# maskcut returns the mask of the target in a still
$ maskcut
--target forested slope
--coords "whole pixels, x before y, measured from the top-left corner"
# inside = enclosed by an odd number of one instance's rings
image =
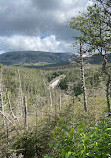
[[[0,156],[3,157],[6,155],[9,156],[13,153],[20,154],[24,155],[24,157],[29,158],[38,157],[42,158],[47,154],[54,157],[60,157],[59,153],[60,154],[66,155],[74,154],[73,147],[75,140],[81,147],[81,152],[83,151],[83,147],[78,140],[82,137],[81,132],[85,129],[83,133],[84,141],[88,141],[90,134],[89,132],[87,137],[85,131],[89,131],[90,127],[95,129],[99,123],[100,118],[106,119],[106,123],[103,130],[111,127],[107,121],[107,109],[105,93],[105,84],[106,80],[101,70],[101,66],[95,65],[87,65],[85,68],[85,74],[87,91],[88,113],[84,112],[83,100],[80,76],[80,66],[71,64],[70,68],[64,67],[58,67],[55,69],[52,68],[43,70],[31,69],[24,68],[20,67],[10,67],[6,66],[1,68],[1,86],[2,90],[1,97],[1,114],[0,133],[1,137],[0,144]],[[67,76],[59,83],[59,86],[54,89],[49,88],[50,81],[56,77],[63,74]],[[110,141],[109,133],[109,128],[106,133],[109,140]],[[100,131],[101,126],[96,129]],[[79,134],[74,132],[79,130]],[[103,137],[103,136],[100,132],[100,136]]]

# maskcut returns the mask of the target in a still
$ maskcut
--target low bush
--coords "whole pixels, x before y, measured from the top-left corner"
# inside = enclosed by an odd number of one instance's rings
[[[53,143],[49,144],[49,145],[52,150],[52,151],[49,155],[54,158],[111,158],[111,118],[105,118],[98,122],[98,125],[94,127],[90,127],[87,129],[80,123],[77,128],[73,129],[74,128],[68,128],[68,125],[62,123],[62,122],[58,124],[58,126],[55,130],[54,134],[53,135]],[[51,158],[47,156],[46,156],[45,158]]]

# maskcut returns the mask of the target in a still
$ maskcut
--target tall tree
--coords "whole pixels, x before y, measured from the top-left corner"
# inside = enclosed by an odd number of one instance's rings
[[[85,80],[84,69],[83,56],[82,43],[82,41],[80,41],[80,56],[81,70],[81,79],[83,92],[84,102],[84,109],[86,113],[87,111],[87,101],[86,88]]]
[[[106,89],[107,105],[109,114],[110,112],[110,92],[109,94],[110,87],[111,77],[110,73],[107,72],[107,55],[109,50],[110,52],[111,48],[111,28],[109,24],[107,24],[108,22],[108,20],[103,20],[105,17],[105,12],[103,9],[102,2],[99,6],[96,2],[93,6],[89,6],[86,13],[83,13],[76,17],[72,17],[72,18],[70,22],[70,27],[73,29],[79,30],[80,32],[80,34],[76,39],[81,37],[82,41],[84,41],[88,47],[88,51],[97,50],[103,58],[103,64],[102,69],[104,73],[105,73],[107,77]],[[108,14],[110,14],[109,11]]]
[[[96,0],[96,1],[101,8],[102,8],[102,12],[104,16],[102,16],[103,20],[103,23],[106,23],[111,29],[111,0]]]

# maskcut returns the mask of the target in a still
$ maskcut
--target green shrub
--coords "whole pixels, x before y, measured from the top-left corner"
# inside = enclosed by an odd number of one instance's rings
[[[66,79],[61,80],[59,84],[59,86],[61,89],[62,90],[67,90],[68,88],[67,81],[68,83],[67,78],[64,78]]]
[[[67,125],[60,123],[56,129],[55,128],[55,132],[53,136],[53,140],[54,140],[52,144],[50,144],[50,148],[52,148],[53,152],[49,154],[55,158],[96,158],[111,158],[111,119],[104,119],[100,121],[97,127],[91,127],[88,129],[87,129],[81,124],[75,129],[71,128],[70,130]]]

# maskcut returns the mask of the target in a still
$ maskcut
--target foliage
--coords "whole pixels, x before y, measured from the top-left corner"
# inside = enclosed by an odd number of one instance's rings
[[[104,16],[102,16],[102,22],[106,24],[111,28],[111,20],[110,22],[111,14],[111,9],[110,11],[111,5],[111,1],[109,0],[96,0],[97,4],[102,8],[102,12]]]
[[[59,123],[57,128],[55,130],[53,137],[54,142],[50,144],[50,148],[51,147],[53,152],[50,155],[54,157],[55,158],[57,157],[62,158],[84,158],[88,157],[93,158],[110,158],[111,156],[111,118],[105,118],[100,121],[99,121],[97,126],[91,127],[90,127],[87,129],[80,123],[77,128],[72,129],[74,128],[69,129],[67,124]]]
[[[82,94],[83,92],[81,83],[77,83],[79,84],[76,86],[74,86],[74,95],[77,96]]]
[[[72,17],[71,21],[70,22],[70,27],[73,29],[79,30],[81,32],[80,36],[76,36],[75,39],[80,39],[89,46],[88,47],[89,51],[94,50],[98,50],[100,54],[102,54],[104,53],[103,50],[110,50],[111,38],[111,27],[109,26],[105,23],[103,23],[103,16],[104,12],[102,12],[102,8],[96,4],[94,4],[94,5],[87,8],[87,12],[80,15],[76,17]]]
[[[30,133],[26,134],[25,134],[20,137],[19,135],[19,139],[14,143],[13,147],[17,154],[19,155],[21,153],[27,158],[33,158],[35,156],[35,152],[36,138]]]
[[[92,6],[87,7],[87,12],[80,15],[76,17],[72,17],[71,21],[70,22],[70,28],[75,29],[80,31],[80,35],[75,37],[75,39],[78,43],[78,39],[80,42],[82,46],[83,44],[85,51],[86,52],[90,52],[93,54],[95,53],[91,51],[98,51],[98,52],[102,57],[103,59],[102,70],[105,74],[107,78],[106,89],[106,94],[107,102],[108,112],[110,116],[110,86],[111,76],[109,72],[107,70],[107,63],[108,51],[110,51],[111,49],[111,26],[107,23],[110,23],[110,9],[111,3],[107,0],[102,2],[101,0],[96,0],[99,1],[101,5],[98,5],[98,3],[96,3]],[[107,13],[108,17],[106,15]],[[103,19],[107,18],[106,19],[106,20]],[[84,50],[80,51],[83,52],[83,51]],[[104,8],[105,5],[105,10]]]
[[[5,67],[3,65],[3,98],[5,106],[4,110],[6,115],[11,122],[12,120],[13,126],[8,120],[8,127],[7,125],[8,133],[8,139],[5,130],[7,129],[3,127],[2,114],[0,120],[1,120],[0,129],[1,140],[0,141],[0,156],[1,158],[8,154],[10,157],[12,153],[16,153],[19,155],[21,152],[27,158],[32,156],[33,157],[37,155],[40,158],[49,153],[52,155],[54,155],[50,153],[51,149],[48,145],[52,140],[51,136],[57,124],[61,124],[60,119],[61,117],[64,121],[62,124],[65,124],[63,129],[67,127],[67,132],[65,132],[70,134],[70,130],[72,127],[73,121],[72,121],[74,117],[75,119],[74,127],[78,126],[79,121],[86,125],[87,122],[87,126],[84,126],[87,128],[94,125],[104,111],[106,107],[106,101],[104,98],[105,94],[100,85],[104,86],[105,77],[101,76],[100,69],[102,67],[95,65],[88,65],[88,70],[86,67],[85,76],[87,79],[86,85],[90,90],[88,93],[88,112],[87,114],[83,112],[83,98],[80,92],[81,88],[80,79],[80,69],[79,65],[75,66],[74,64],[69,67],[61,67],[54,69],[41,69],[43,70],[30,69],[19,67],[11,66]],[[60,87],[51,90],[52,102],[52,108],[50,103],[50,93],[48,87],[49,83],[47,81],[47,77],[53,75],[51,74],[59,75],[63,74],[66,75],[66,80],[64,81],[66,86],[70,82],[72,85],[72,89],[69,89],[69,87],[63,91],[60,91]],[[27,114],[28,129],[29,130],[25,131],[24,124],[24,108],[20,99],[25,96],[27,97],[27,104],[28,116]],[[23,109],[22,115],[17,115],[20,109],[20,105]],[[71,155],[73,151],[69,150],[65,155]],[[54,150],[55,156],[58,152],[55,147]],[[75,92],[74,103],[73,100],[73,94],[74,90]],[[18,116],[18,120],[12,116],[13,113],[15,117]],[[99,80],[100,75],[104,81]],[[94,93],[92,88],[96,88]],[[21,89],[22,93],[21,95],[19,91]],[[36,152],[36,148],[38,149],[37,154]],[[21,87],[19,86],[21,81]],[[20,69],[18,73],[18,68]],[[7,147],[7,143],[9,144]],[[59,138],[59,131],[58,136]],[[70,142],[69,147],[70,149]],[[62,134],[61,137],[62,140]]]
[[[49,82],[60,75],[62,75],[63,72],[61,71],[56,71],[54,72],[47,77],[48,81]]]
[[[62,90],[67,90],[68,88],[67,82],[68,82],[67,78],[63,79],[62,79],[59,84],[59,86],[61,89]]]

